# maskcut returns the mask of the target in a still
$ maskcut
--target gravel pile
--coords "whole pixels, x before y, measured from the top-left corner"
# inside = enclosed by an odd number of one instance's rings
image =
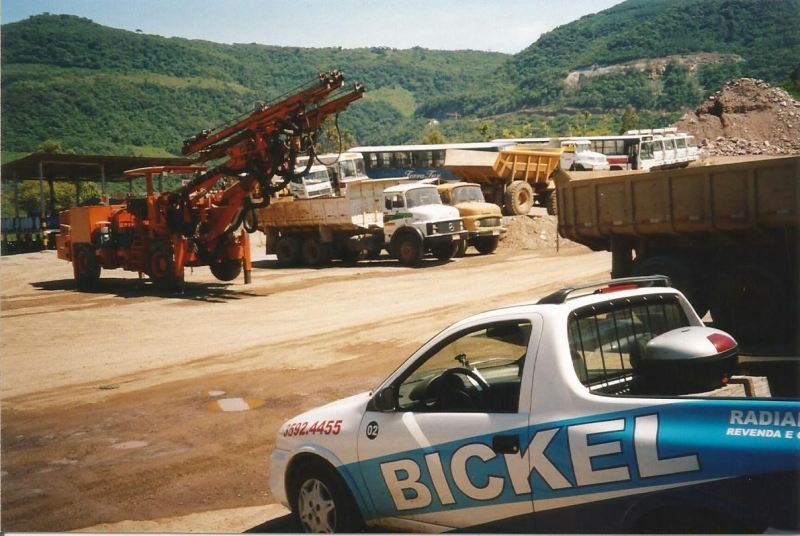
[[[722,89],[713,95],[694,112],[686,115],[674,126],[695,136],[698,144],[708,156],[783,155],[800,154],[800,103],[783,89],[773,87],[761,80],[744,78],[728,82]]]

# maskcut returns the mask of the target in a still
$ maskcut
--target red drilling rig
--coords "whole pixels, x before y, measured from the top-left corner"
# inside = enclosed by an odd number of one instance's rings
[[[209,266],[214,276],[221,281],[232,281],[244,271],[245,283],[250,283],[250,257],[248,233],[255,231],[255,209],[268,205],[271,195],[283,189],[293,177],[303,173],[306,169],[294,169],[298,156],[309,156],[308,163],[313,163],[316,138],[326,118],[343,111],[364,94],[364,86],[357,84],[346,90],[341,71],[322,74],[275,104],[260,105],[245,118],[215,129],[202,131],[184,142],[182,155],[196,157],[194,165],[150,167],[127,171],[127,177],[145,177],[147,188],[146,197],[129,197],[123,204],[74,207],[60,214],[60,233],[57,240],[59,258],[72,262],[75,280],[79,288],[90,288],[96,285],[102,269],[122,269],[147,275],[158,287],[166,289],[183,288],[185,267]],[[156,193],[153,187],[153,178],[169,175],[186,176],[183,187],[170,192]]]

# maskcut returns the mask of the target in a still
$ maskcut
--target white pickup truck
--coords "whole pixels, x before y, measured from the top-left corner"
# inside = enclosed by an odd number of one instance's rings
[[[798,531],[800,495],[800,401],[773,399],[763,378],[737,375],[738,344],[726,333],[705,326],[685,298],[662,276],[618,280],[565,289],[532,303],[498,309],[462,320],[433,337],[375,389],[310,411],[289,420],[279,430],[270,473],[271,492],[292,511],[300,530],[311,532],[351,532],[368,526],[403,531],[535,532],[606,533]]]

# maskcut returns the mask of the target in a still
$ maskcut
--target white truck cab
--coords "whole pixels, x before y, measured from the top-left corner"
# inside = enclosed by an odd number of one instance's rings
[[[578,171],[609,170],[610,166],[604,154],[592,151],[591,140],[580,138],[561,139],[560,146],[563,150],[560,163],[561,168],[567,170]]]
[[[328,196],[332,195],[333,191],[332,185],[326,165],[312,165],[307,172],[299,176],[292,178],[289,184],[289,191],[292,196],[297,199],[309,199]]]
[[[429,251],[440,260],[448,260],[454,256],[462,242],[466,241],[468,236],[457,208],[443,204],[436,186],[425,181],[390,186],[383,191],[384,213],[383,217],[385,242],[392,255],[404,264],[415,265],[420,262],[425,252]]]

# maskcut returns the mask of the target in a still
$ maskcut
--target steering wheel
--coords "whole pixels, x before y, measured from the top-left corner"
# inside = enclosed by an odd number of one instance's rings
[[[455,367],[445,371],[434,381],[429,384],[426,398],[435,398],[437,407],[441,408],[466,410],[473,409],[480,409],[489,405],[491,401],[491,386],[477,373],[470,369],[462,367]],[[462,388],[455,388],[449,378],[459,375],[473,379],[478,385],[480,396],[475,399]],[[453,399],[452,394],[457,394],[458,401]],[[448,408],[452,405],[457,405],[457,408]]]

